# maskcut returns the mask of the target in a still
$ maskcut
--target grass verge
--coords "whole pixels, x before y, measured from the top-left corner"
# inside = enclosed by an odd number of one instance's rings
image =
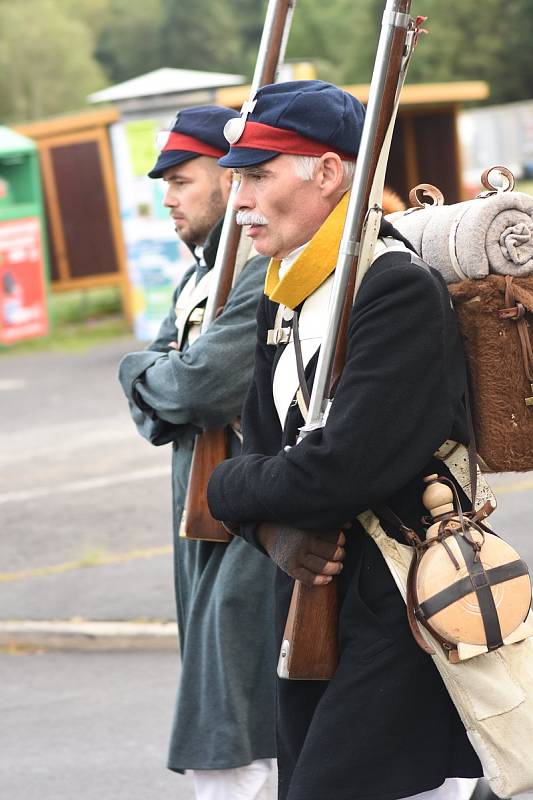
[[[112,339],[132,334],[130,327],[122,315],[120,290],[114,287],[71,292],[50,295],[49,302],[50,333],[44,337],[16,342],[8,346],[0,346],[0,357],[19,354],[43,352],[66,352],[83,351]]]
[[[533,180],[519,180],[515,186],[515,190],[528,194],[533,195]]]

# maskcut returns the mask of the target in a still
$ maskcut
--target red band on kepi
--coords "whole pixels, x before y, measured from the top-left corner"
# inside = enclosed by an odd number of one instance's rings
[[[184,134],[175,132],[171,132],[166,143],[161,152],[174,151],[182,150],[195,153],[199,155],[203,155],[218,158],[222,157],[226,152],[214,147],[194,137]]]
[[[331,146],[318,141],[307,138],[295,132],[252,121],[247,121],[243,133],[237,142],[231,145],[231,149],[236,148],[256,149],[294,155],[319,157],[328,152],[336,152],[343,160],[356,161],[355,156],[344,153]]]

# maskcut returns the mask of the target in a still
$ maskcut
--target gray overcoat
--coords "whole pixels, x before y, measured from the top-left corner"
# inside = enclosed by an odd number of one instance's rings
[[[119,367],[119,377],[139,432],[155,446],[172,442],[173,534],[175,562],[175,584],[182,665],[167,766],[173,770],[235,768],[260,758],[275,758],[275,667],[277,656],[274,640],[274,565],[237,536],[228,544],[183,540],[178,534],[183,509],[195,435],[200,429],[224,426],[238,417],[253,368],[257,305],[262,295],[267,259],[257,257],[249,261],[233,289],[223,312],[203,335],[179,352],[168,348],[168,343],[176,339],[174,302],[194,270],[199,274],[206,267],[192,266],[174,294],[173,304],[155,339],[146,350],[125,355]],[[220,226],[216,226],[203,253],[209,268],[213,266]]]

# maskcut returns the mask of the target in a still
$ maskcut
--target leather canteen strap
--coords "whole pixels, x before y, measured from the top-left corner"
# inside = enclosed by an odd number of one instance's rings
[[[421,554],[422,541],[413,529],[407,527],[389,506],[380,506],[375,508],[374,512],[379,519],[386,522],[401,533],[406,541],[412,548],[412,557],[407,577],[406,588],[406,606],[408,623],[413,637],[420,648],[430,655],[434,655],[435,651],[426,641],[423,637],[415,613],[415,590],[417,569]]]
[[[455,538],[462,552],[479,605],[486,637],[487,647],[489,651],[502,647],[503,642],[497,609],[485,569],[479,557],[479,552],[473,549],[462,534],[457,534]]]
[[[420,559],[420,551],[415,547],[413,547],[413,554],[408,573],[406,588],[406,604],[408,624],[415,641],[421,649],[430,655],[434,655],[435,651],[426,641],[423,637],[420,630],[417,619],[417,615],[415,611],[416,581],[417,570]],[[438,636],[441,644],[443,643]]]
[[[472,587],[476,594],[482,618],[488,650],[493,650],[502,646],[503,642],[497,610],[484,566],[479,555],[481,545],[471,538],[470,531],[473,527],[483,533],[483,528],[463,513],[456,488],[452,481],[445,478],[439,479],[451,488],[455,501],[455,506],[460,529],[446,528],[446,520],[441,521],[441,530],[442,538],[448,534],[453,536],[463,556]]]
[[[420,621],[428,620],[433,616],[464,597],[473,592],[477,593],[483,580],[470,574],[437,593],[420,604],[414,613]],[[487,586],[492,586],[528,574],[527,564],[523,560],[519,559],[507,564],[498,566],[485,571]],[[457,534],[456,539],[462,538],[461,534]]]

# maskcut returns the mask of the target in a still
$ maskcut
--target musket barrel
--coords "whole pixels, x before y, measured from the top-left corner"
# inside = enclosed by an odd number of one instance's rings
[[[337,345],[353,261],[358,255],[362,225],[366,213],[371,180],[385,131],[380,130],[380,119],[383,115],[383,97],[397,28],[408,28],[409,22],[408,10],[411,0],[388,0],[384,11],[381,31],[370,88],[366,114],[346,218],[335,271],[328,314],[327,332],[321,345],[306,423],[301,432],[302,436],[322,425],[325,408],[329,396],[335,350]]]
[[[268,6],[250,90],[250,100],[262,85],[275,81],[278,69],[283,60],[296,0],[270,0]],[[232,280],[228,274],[233,269],[242,230],[237,225],[233,205],[238,188],[238,181],[233,181],[227,205],[212,276],[212,288],[207,301],[202,324],[202,333],[204,333],[213,321],[218,311],[225,303],[232,285]]]
[[[213,469],[226,455],[224,430],[203,431],[196,437],[190,474],[182,528],[184,537],[228,542],[231,538],[221,524],[214,521],[208,511],[206,492],[208,479]],[[202,323],[202,334],[206,331],[226,302],[238,271],[237,259],[242,230],[237,224],[233,206],[239,183],[234,179],[227,205],[215,261],[212,271],[212,281]],[[269,0],[251,88],[250,101],[262,84],[275,82],[277,70],[284,53],[296,0]],[[248,102],[243,108],[244,113],[250,107]],[[209,535],[204,534],[208,529]]]
[[[242,229],[237,224],[233,204],[239,185],[238,180],[233,180],[222,227],[215,262],[213,266],[213,287],[208,296],[202,322],[201,332],[204,334],[215,318],[220,307],[224,305],[232,285],[233,272],[226,268],[228,258],[235,260]]]
[[[254,96],[255,92],[264,84],[275,82],[278,69],[283,62],[287,42],[296,0],[271,0],[268,5],[262,37],[260,42],[256,64],[250,90],[250,97]]]
[[[409,15],[411,0],[387,0],[371,84],[367,111],[346,218],[337,261],[328,314],[327,332],[321,344],[306,423],[300,431],[300,439],[325,424],[327,406],[333,391],[332,380],[336,382],[344,365],[348,326],[358,275],[370,262],[382,211],[376,206],[368,216],[369,224],[365,226],[370,200],[374,204],[381,199],[385,170],[400,91],[416,38],[416,27]],[[335,580],[325,586],[305,587],[296,580],[284,634],[278,669],[279,677],[291,679],[329,679],[336,669],[337,649],[336,639],[337,623],[335,608],[336,591]]]

